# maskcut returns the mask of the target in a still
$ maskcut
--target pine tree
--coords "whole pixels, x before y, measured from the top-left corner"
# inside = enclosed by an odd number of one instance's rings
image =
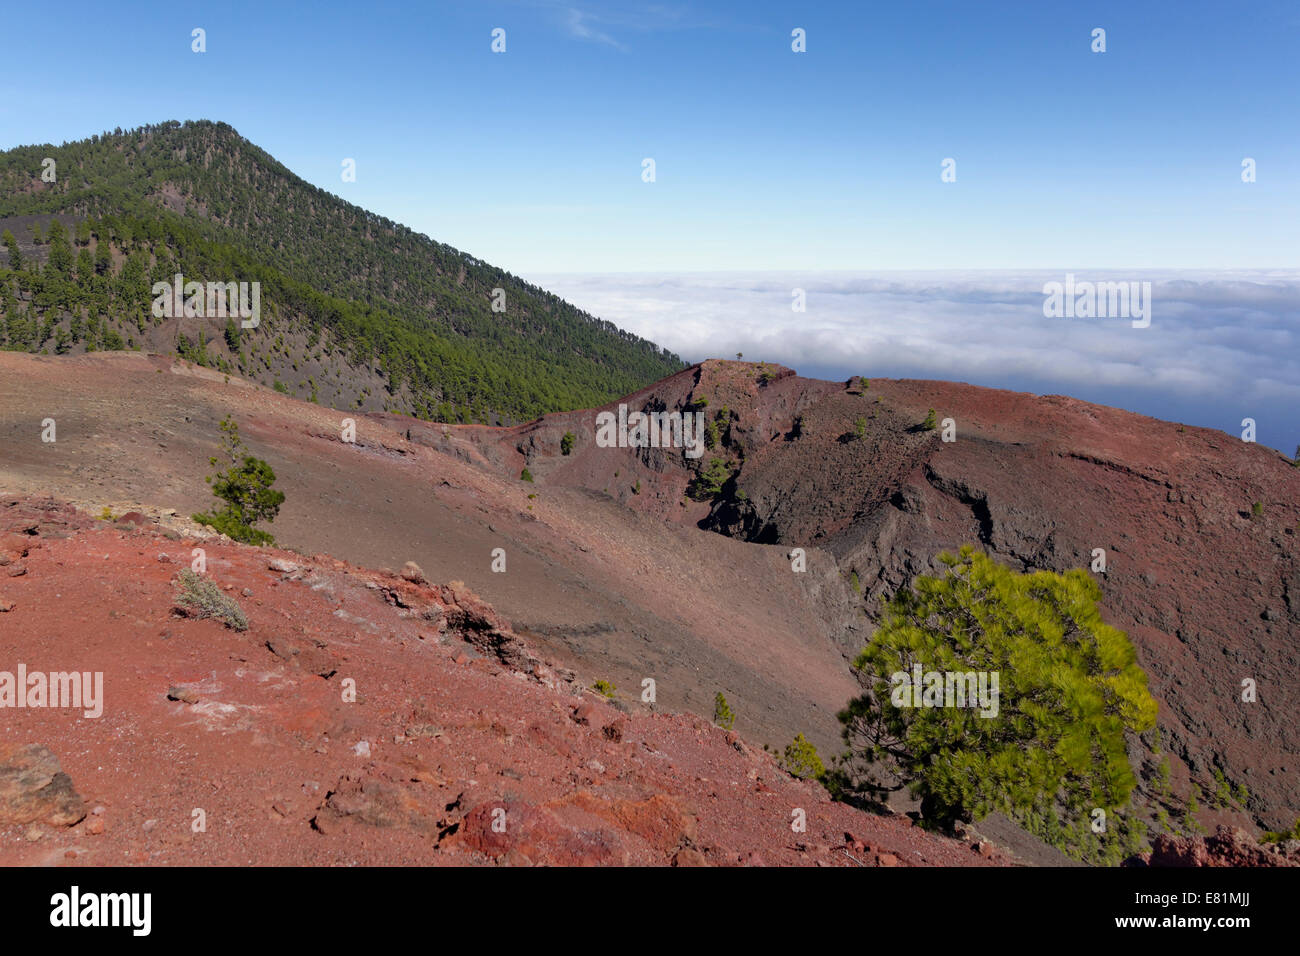
[[[275,473],[267,463],[248,454],[239,434],[237,423],[228,415],[220,424],[222,435],[222,454],[208,459],[214,469],[225,460],[229,463],[225,471],[218,471],[207,478],[215,496],[227,503],[220,510],[192,515],[194,522],[209,526],[236,541],[259,545],[274,544],[274,538],[268,533],[252,527],[259,521],[273,522],[284,500],[284,493],[271,488],[276,479]]]
[[[8,252],[9,268],[15,271],[20,271],[22,268],[22,259],[16,238],[10,230],[5,229],[0,239]]]
[[[994,810],[1028,813],[1064,807],[1069,814],[1085,814],[1089,808],[1122,808],[1136,785],[1126,750],[1125,733],[1154,727],[1157,707],[1128,636],[1103,622],[1096,605],[1102,594],[1098,583],[1082,570],[1017,574],[967,546],[958,555],[940,554],[944,577],[921,576],[887,603],[882,624],[854,662],[870,689],[839,714],[851,755],[836,774],[838,788],[878,794],[907,787],[921,800],[924,817],[938,825],[979,818]],[[900,677],[914,677],[916,664],[924,674],[981,674],[999,677],[997,705],[988,716],[976,706],[937,706],[899,693]]]
[[[71,272],[73,261],[73,256],[68,242],[66,230],[58,219],[51,220],[48,239],[50,248],[48,263],[48,268],[63,276],[68,276]]]

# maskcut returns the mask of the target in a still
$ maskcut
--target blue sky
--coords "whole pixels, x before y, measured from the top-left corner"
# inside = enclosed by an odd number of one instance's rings
[[[839,3],[518,2],[280,4],[157,3],[6,6],[0,98],[0,146],[80,138],[103,129],[186,117],[225,120],[313,183],[515,272],[828,269],[1277,268],[1300,263],[1300,5],[1286,0],[1242,4],[1189,2]],[[1257,161],[1258,182],[1240,182],[1240,162],[1247,155]],[[1092,28],[1107,29],[1107,53],[1090,52]],[[193,27],[207,30],[207,53],[190,52]],[[340,182],[340,162],[357,159],[357,183]],[[492,54],[490,30],[506,29],[507,53]],[[807,30],[807,53],[790,51],[792,28]],[[957,182],[940,183],[940,162],[956,159]],[[656,160],[657,182],[641,182],[641,161]]]
[[[318,186],[530,279],[693,360],[739,352],[831,378],[859,373],[929,377],[1076,396],[1238,434],[1241,417],[1257,419],[1260,441],[1290,452],[1300,430],[1300,2],[1205,3],[1193,0],[823,3],[511,0],[507,2],[322,3],[175,3],[8,5],[0,38],[0,147],[78,139],[102,130],[173,119],[222,119]],[[1092,280],[1151,279],[1157,288],[1153,327],[1134,331],[1127,322],[1045,319],[1038,289],[1069,271]],[[791,289],[808,289],[808,312],[791,313]],[[206,29],[207,53],[191,52],[191,30]],[[807,53],[791,51],[793,28],[806,30]],[[357,160],[357,182],[341,181],[343,159]],[[506,53],[491,52],[493,29],[506,30]],[[956,160],[956,183],[941,182],[941,162]],[[1256,160],[1257,182],[1241,182],[1245,157]],[[656,182],[642,181],[642,159],[656,160]],[[1106,53],[1091,51],[1096,27],[1106,30]]]

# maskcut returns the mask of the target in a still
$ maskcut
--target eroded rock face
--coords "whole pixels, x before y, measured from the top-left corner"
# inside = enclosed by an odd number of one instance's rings
[[[1272,844],[1260,844],[1242,829],[1219,825],[1212,836],[1177,837],[1162,833],[1153,840],[1151,853],[1130,861],[1130,865],[1145,865],[1154,867],[1300,867],[1300,842],[1288,841],[1286,845]]]
[[[1191,428],[1060,396],[1040,396],[940,382],[903,380],[821,382],[745,363],[709,361],[625,399],[631,408],[685,409],[705,400],[709,421],[728,410],[717,444],[703,458],[725,457],[736,475],[701,518],[691,507],[676,509],[694,471],[682,454],[654,449],[651,469],[644,449],[595,459],[589,447],[574,453],[580,461],[555,472],[543,456],[533,466],[551,480],[606,488],[615,469],[624,485],[639,480],[649,493],[622,496],[626,506],[672,520],[698,520],[701,527],[751,542],[806,549],[808,596],[823,610],[828,635],[849,658],[868,640],[883,600],[921,574],[939,572],[936,555],[970,543],[1017,570],[1092,568],[1102,558],[1103,615],[1131,636],[1158,702],[1165,751],[1175,760],[1174,777],[1212,792],[1216,768],[1245,798],[1244,809],[1268,829],[1288,828],[1300,813],[1300,687],[1292,678],[1300,664],[1300,470],[1276,452],[1209,429]],[[516,430],[553,437],[571,424],[572,416],[552,416]],[[921,426],[931,408],[940,427],[930,431]],[[1246,679],[1257,689],[1256,702],[1243,700]],[[952,442],[943,441],[944,420],[951,419]]]
[[[58,827],[73,826],[86,816],[84,802],[67,774],[63,772],[58,759],[46,746],[39,744],[0,745],[0,825],[42,823]]]

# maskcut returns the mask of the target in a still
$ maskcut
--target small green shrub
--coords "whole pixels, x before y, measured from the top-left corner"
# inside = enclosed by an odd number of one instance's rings
[[[712,458],[707,468],[696,474],[688,493],[691,497],[697,500],[708,500],[718,496],[731,476],[731,471],[724,459],[718,458]]]
[[[730,707],[724,695],[719,691],[715,697],[714,723],[719,727],[726,730],[733,729],[736,716]]]
[[[819,780],[826,774],[826,768],[814,745],[800,733],[794,739],[785,749],[779,763],[786,772],[797,778]]]
[[[174,598],[175,606],[190,616],[218,620],[233,630],[244,631],[248,629],[248,622],[242,610],[235,601],[223,593],[215,583],[188,569],[182,569],[177,576],[178,590]]]
[[[1300,817],[1290,830],[1276,831],[1267,831],[1260,838],[1260,843],[1278,843],[1290,840],[1300,840]]]

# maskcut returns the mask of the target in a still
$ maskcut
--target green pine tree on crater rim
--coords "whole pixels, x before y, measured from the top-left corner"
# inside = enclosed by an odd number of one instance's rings
[[[225,459],[229,462],[227,470],[217,472],[206,479],[212,487],[214,496],[226,503],[219,510],[191,515],[195,522],[212,528],[238,542],[257,545],[275,545],[273,535],[252,526],[261,521],[271,522],[277,515],[286,495],[272,487],[277,477],[269,464],[248,454],[240,436],[236,422],[228,416],[220,424],[222,435],[222,454],[208,459],[214,470]]]
[[[1126,747],[1126,734],[1154,728],[1157,708],[1131,642],[1123,632],[1104,623],[1097,608],[1101,587],[1084,571],[1015,573],[966,545],[956,554],[939,555],[947,573],[940,577],[921,576],[887,603],[881,625],[854,663],[868,690],[839,714],[849,751],[826,777],[833,793],[875,798],[905,787],[921,800],[924,821],[939,828],[977,819],[997,809],[1030,824],[1045,817],[1078,821],[1061,829],[1080,841],[1097,808],[1109,815],[1115,840],[1130,836],[1120,817],[1137,783]],[[996,717],[983,717],[975,707],[897,707],[891,701],[891,675],[911,671],[916,662],[927,672],[998,672],[1000,702]]]
[[[313,339],[326,332],[354,366],[381,369],[390,395],[408,396],[405,410],[424,418],[519,421],[553,411],[595,406],[683,369],[679,357],[580,310],[520,278],[345,201],[302,180],[224,123],[166,123],[99,135],[71,144],[20,147],[0,154],[0,218],[57,214],[90,221],[75,232],[85,256],[76,259],[52,248],[44,270],[10,247],[0,262],[0,286],[30,303],[22,315],[7,307],[15,335],[0,320],[0,345],[35,352],[47,347],[54,325],[72,323],[70,341],[97,348],[128,347],[120,339],[152,323],[150,285],[180,272],[193,281],[261,281],[264,322],[300,322]],[[39,181],[44,157],[57,159],[57,182]],[[506,312],[491,312],[493,289],[505,290]]]

